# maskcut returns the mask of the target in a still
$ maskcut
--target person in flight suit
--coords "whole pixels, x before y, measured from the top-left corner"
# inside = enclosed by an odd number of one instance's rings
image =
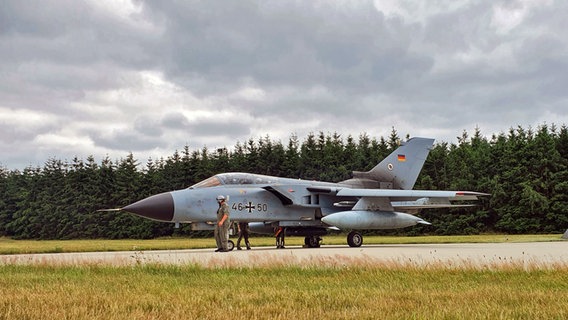
[[[225,200],[225,196],[219,195],[217,199],[219,206],[217,213],[217,221],[214,233],[216,241],[217,246],[217,250],[214,252],[228,252],[228,235],[230,226],[229,207]]]
[[[247,250],[251,249],[249,240],[249,236],[248,223],[246,222],[240,222],[238,223],[239,237],[237,241],[237,250],[243,250],[240,246],[241,241],[244,237],[244,241],[246,245]]]

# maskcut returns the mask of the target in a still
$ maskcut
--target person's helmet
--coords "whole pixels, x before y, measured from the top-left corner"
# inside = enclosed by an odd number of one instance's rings
[[[218,195],[216,199],[219,201],[221,200],[225,200],[225,197],[222,195]]]

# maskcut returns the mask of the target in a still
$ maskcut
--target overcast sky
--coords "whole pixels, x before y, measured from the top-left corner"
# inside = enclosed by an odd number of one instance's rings
[[[464,130],[472,134],[477,126],[487,138],[516,126],[535,128],[543,124],[568,124],[568,2],[563,0],[503,1],[400,1],[132,1],[128,0],[56,1],[0,0],[0,166],[11,169],[42,165],[50,158],[69,160],[94,155],[97,162],[106,156],[118,160],[131,152],[143,164],[149,158],[168,157],[188,144],[192,149],[228,147],[267,135],[286,144],[294,132],[302,142],[309,132],[339,133],[356,137],[365,132],[373,138],[387,137],[394,126],[400,136],[424,136],[455,143]]]

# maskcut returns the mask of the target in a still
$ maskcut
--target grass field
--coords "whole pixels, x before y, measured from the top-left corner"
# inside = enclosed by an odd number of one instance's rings
[[[449,267],[442,264],[423,267],[390,262],[372,263],[362,260],[358,263],[339,264],[335,266],[283,267],[276,262],[261,267],[243,268],[234,266],[209,268],[192,265],[173,265],[145,264],[126,267],[89,264],[76,266],[52,265],[0,265],[0,319],[269,319],[568,319],[568,264],[558,264],[553,269],[511,264],[482,269],[465,265],[461,268]],[[0,253],[20,253],[205,248],[215,247],[213,239],[191,239],[175,238],[148,240],[111,240],[25,241],[0,238]],[[517,236],[495,235],[449,237],[365,237],[366,244],[508,242],[557,241],[562,235]],[[274,246],[274,238],[251,238],[253,246]],[[325,244],[345,244],[345,236],[325,236]],[[301,245],[304,238],[291,237],[286,240],[288,245]]]
[[[568,318],[568,269],[526,271],[513,268],[498,270],[450,270],[443,267],[422,269],[392,265],[356,266],[341,268],[227,268],[209,269],[193,266],[169,266],[147,265],[132,267],[114,267],[94,266],[72,267],[34,266],[0,266],[0,319],[564,319]]]
[[[72,252],[117,251],[141,251],[145,250],[215,248],[215,241],[211,238],[163,238],[147,240],[106,240],[102,239],[86,240],[15,240],[8,238],[0,238],[0,254],[43,253]],[[407,237],[375,236],[364,236],[364,244],[407,244],[430,243],[489,243],[512,242],[555,241],[561,238],[561,234],[550,234],[548,235],[483,235],[461,236],[429,236]],[[323,245],[329,244],[338,245],[346,245],[346,235],[331,235],[324,237]],[[251,237],[252,246],[275,246],[275,240],[271,237]],[[287,237],[286,245],[302,245],[305,240],[301,237]],[[235,238],[231,239],[236,242]]]

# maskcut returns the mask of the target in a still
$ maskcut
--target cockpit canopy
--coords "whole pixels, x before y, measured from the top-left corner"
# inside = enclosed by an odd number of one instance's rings
[[[277,183],[280,178],[268,176],[255,174],[245,173],[221,173],[223,174],[218,174],[191,186],[190,189],[203,188],[213,187],[223,185],[235,185],[270,184]]]

